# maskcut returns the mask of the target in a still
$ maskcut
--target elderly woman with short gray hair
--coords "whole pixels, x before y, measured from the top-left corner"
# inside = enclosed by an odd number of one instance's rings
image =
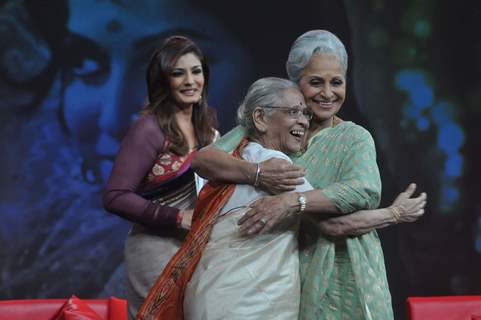
[[[263,197],[250,205],[250,209],[240,220],[241,230],[249,236],[268,232],[294,211],[312,220],[302,224],[299,234],[300,254],[301,294],[300,319],[394,319],[381,245],[375,229],[398,223],[416,221],[424,212],[426,197],[424,193],[415,198],[411,198],[415,190],[415,185],[411,184],[388,209],[354,212],[359,210],[374,209],[380,204],[381,185],[374,142],[368,131],[352,122],[340,120],[336,115],[345,100],[346,88],[347,54],[343,44],[336,36],[326,30],[314,30],[305,33],[296,40],[291,48],[286,65],[289,77],[298,84],[307,104],[313,115],[306,137],[305,148],[291,157],[294,163],[304,168],[307,179],[315,189],[307,192],[287,193]],[[250,162],[232,158],[211,146],[200,152],[193,161],[193,167],[200,175],[212,180],[230,181],[255,185],[272,194],[292,189],[299,181],[303,170],[278,161]],[[230,152],[246,132],[239,126],[219,140],[216,147]]]
[[[238,184],[227,202],[219,212],[206,247],[194,273],[186,288],[184,302],[184,319],[268,319],[274,317],[278,319],[298,319],[300,284],[297,245],[298,214],[287,216],[273,229],[258,237],[250,238],[241,234],[237,223],[246,211],[249,204],[267,193],[250,185]],[[300,151],[312,114],[305,104],[304,98],[295,83],[285,79],[275,78],[261,78],[251,85],[239,110],[242,124],[247,130],[248,141],[241,153],[244,160],[258,163],[275,157],[291,162],[286,154],[294,154]],[[301,192],[313,189],[308,183],[296,187],[296,191]]]

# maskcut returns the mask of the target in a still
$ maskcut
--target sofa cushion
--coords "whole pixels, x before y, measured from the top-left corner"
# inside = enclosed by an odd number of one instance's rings
[[[50,320],[59,314],[59,310],[64,306],[67,299],[63,298],[64,299],[36,299],[14,300],[6,300],[0,301],[0,320]],[[113,297],[106,299],[82,299],[101,319],[120,320],[127,320],[127,304],[126,300]]]
[[[86,302],[79,299],[74,295],[69,298],[58,312],[51,320],[101,320],[106,319],[99,316],[95,311],[90,308]]]

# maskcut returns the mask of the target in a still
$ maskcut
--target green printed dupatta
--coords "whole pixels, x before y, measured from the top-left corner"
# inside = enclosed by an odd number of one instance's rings
[[[334,239],[321,235],[314,226],[304,223],[301,227],[300,234],[301,302],[300,319],[347,319],[386,320],[393,319],[393,315],[382,250],[376,230],[360,236],[338,238]],[[380,200],[381,183],[377,166],[374,142],[368,131],[351,122],[341,122],[334,127],[323,129],[314,135],[309,141],[307,151],[292,158],[295,163],[304,167],[307,172],[307,179],[315,189],[320,189],[344,214],[363,209],[377,208]],[[228,152],[232,151],[245,134],[243,127],[236,127],[217,142],[215,146]]]

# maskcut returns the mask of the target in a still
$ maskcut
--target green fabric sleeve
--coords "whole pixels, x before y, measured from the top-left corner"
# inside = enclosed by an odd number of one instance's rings
[[[231,153],[237,146],[246,135],[246,129],[243,127],[239,125],[234,128],[224,135],[214,143],[215,147],[226,152]]]
[[[349,213],[364,209],[373,209],[378,207],[380,202],[382,186],[378,167],[376,161],[376,154],[375,145],[372,137],[369,132],[360,126],[355,126],[349,136],[352,142],[347,156],[343,158],[337,175],[340,178],[334,183],[330,184],[322,189],[323,194],[332,201],[340,209],[342,213]]]

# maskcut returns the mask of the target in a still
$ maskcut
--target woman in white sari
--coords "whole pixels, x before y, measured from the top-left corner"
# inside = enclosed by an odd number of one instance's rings
[[[238,221],[245,212],[248,205],[266,193],[250,185],[236,185],[234,193],[219,213],[206,248],[186,289],[184,301],[185,319],[268,319],[275,315],[275,319],[297,319],[300,289],[297,244],[297,230],[300,215],[295,213],[285,219],[272,230],[253,238],[247,237],[239,232]],[[304,99],[296,84],[288,80],[276,78],[263,78],[252,84],[241,107],[243,122],[249,132],[249,141],[241,153],[243,159],[257,163],[275,157],[291,161],[286,155],[300,151],[312,114],[306,107]],[[301,192],[313,189],[306,183],[297,187],[296,191]]]

